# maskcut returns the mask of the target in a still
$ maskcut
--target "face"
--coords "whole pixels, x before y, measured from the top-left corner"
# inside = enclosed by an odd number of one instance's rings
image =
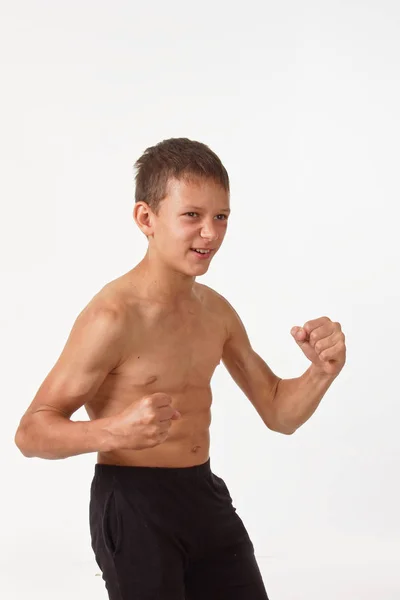
[[[213,257],[220,247],[226,234],[229,211],[229,194],[218,184],[210,179],[192,181],[178,180],[169,181],[167,197],[160,203],[159,215],[152,214],[151,220],[152,226],[152,235],[149,240],[152,252],[156,251],[161,259],[180,271],[192,276],[200,275],[206,272]]]

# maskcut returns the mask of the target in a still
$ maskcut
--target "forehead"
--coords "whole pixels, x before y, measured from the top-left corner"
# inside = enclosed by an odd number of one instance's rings
[[[218,183],[211,179],[192,178],[194,179],[170,179],[167,186],[167,194],[165,199],[170,206],[176,208],[184,206],[197,205],[195,206],[213,209],[214,208],[218,209],[229,208],[229,193]]]

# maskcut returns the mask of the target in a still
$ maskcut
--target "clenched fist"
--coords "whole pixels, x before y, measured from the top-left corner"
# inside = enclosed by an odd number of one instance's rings
[[[302,350],[305,355],[313,364],[314,372],[318,371],[336,377],[342,369],[346,360],[346,353],[345,336],[342,331],[340,323],[331,321],[328,317],[323,317],[309,321],[302,327],[293,326],[291,333],[295,340]]]
[[[163,443],[167,438],[173,420],[181,419],[181,414],[171,406],[172,398],[168,394],[162,393],[155,393],[143,397],[126,408],[120,414],[110,417],[109,430],[115,438],[115,449],[139,450],[153,447]]]

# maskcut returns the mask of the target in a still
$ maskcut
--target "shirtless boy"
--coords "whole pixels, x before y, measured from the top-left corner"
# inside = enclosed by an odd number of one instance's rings
[[[111,600],[264,600],[268,598],[254,554],[254,547],[223,480],[211,471],[209,451],[212,394],[209,381],[221,360],[269,429],[284,434],[292,434],[313,414],[325,393],[345,364],[345,338],[340,325],[324,316],[292,329],[293,337],[312,365],[297,379],[280,379],[253,349],[240,318],[225,298],[209,287],[196,282],[196,278],[206,273],[226,234],[230,211],[228,175],[218,156],[204,144],[183,138],[172,138],[147,149],[137,163],[134,220],[148,240],[147,254],[133,269],[104,286],[77,317],[59,359],[48,374],[21,420],[14,440],[24,456],[57,459],[95,451],[97,455],[90,496],[90,530],[93,550]],[[71,416],[84,404],[90,421],[71,421]]]

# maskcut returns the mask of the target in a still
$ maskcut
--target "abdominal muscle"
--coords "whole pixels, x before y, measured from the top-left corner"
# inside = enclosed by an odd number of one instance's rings
[[[189,467],[205,463],[209,459],[211,412],[211,389],[192,389],[192,394],[189,389],[183,393],[174,393],[166,391],[172,398],[172,406],[181,413],[181,418],[177,420],[172,420],[167,439],[163,442],[153,447],[139,450],[121,449],[97,453],[97,463],[126,466],[173,467]],[[95,402],[95,407],[85,406],[90,419],[105,417],[110,417],[119,413],[132,403],[132,398],[126,403],[115,397],[103,405],[103,410],[99,409],[102,403]],[[141,394],[138,399],[144,396],[161,390],[146,391],[148,392]]]

